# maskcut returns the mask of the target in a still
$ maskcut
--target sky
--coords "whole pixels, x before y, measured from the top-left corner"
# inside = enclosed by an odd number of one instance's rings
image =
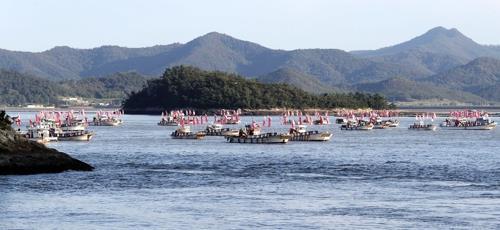
[[[213,31],[224,33],[239,39],[255,42],[267,47],[275,49],[336,48],[346,50],[376,49],[405,41],[421,34],[436,26],[443,26],[447,28],[456,28],[464,34],[481,44],[500,44],[500,0],[245,0],[77,0],[0,0],[0,48],[21,51],[43,51],[56,46],[68,46],[76,48],[91,48],[106,45],[116,45],[128,47],[142,47],[168,44],[176,42],[185,43],[197,37]]]

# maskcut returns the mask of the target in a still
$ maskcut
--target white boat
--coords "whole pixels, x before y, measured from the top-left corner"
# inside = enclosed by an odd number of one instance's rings
[[[70,123],[72,124],[65,124],[67,123],[61,124],[61,126],[60,127],[62,131],[85,131],[87,127],[87,124],[82,120],[75,120]]]
[[[478,117],[480,118],[472,119],[468,119],[464,118],[460,119],[447,119],[440,124],[440,128],[446,130],[491,130],[495,128],[496,128],[497,124],[496,122],[487,117]]]
[[[299,125],[294,129],[290,129],[291,141],[326,141],[330,140],[333,135],[333,134],[327,131],[320,132],[318,131],[308,131],[306,130],[307,126],[305,125]]]
[[[45,127],[41,127],[40,126],[36,127],[28,127],[28,131],[23,135],[29,140],[44,144],[49,142],[52,141],[57,141],[57,137],[55,138],[51,137],[50,134],[49,129]]]
[[[205,133],[203,132],[198,132],[194,133],[190,131],[190,127],[188,126],[183,126],[185,127],[180,127],[173,132],[171,133],[171,137],[175,139],[202,139],[205,137]]]
[[[157,123],[160,126],[178,126],[179,124],[179,122],[172,116],[168,116],[165,118],[166,117],[162,117],[161,121]]]

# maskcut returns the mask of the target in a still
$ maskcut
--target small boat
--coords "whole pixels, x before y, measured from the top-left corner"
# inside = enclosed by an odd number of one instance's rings
[[[176,119],[173,119],[175,118],[169,116],[165,119],[166,118],[162,117],[161,121],[156,124],[159,126],[178,126],[179,124]]]
[[[464,118],[458,119],[447,119],[440,124],[440,128],[446,130],[490,130],[495,129],[497,125],[496,122],[487,117],[479,117],[475,119],[468,119]]]
[[[225,136],[225,133],[230,131],[230,129],[228,128],[223,128],[223,125],[219,124],[210,124],[212,125],[208,125],[205,130],[205,134],[208,136]],[[238,132],[236,129],[236,134],[237,136]]]
[[[325,125],[329,124],[328,118],[326,116],[324,117],[325,116],[320,116],[320,118],[316,120],[313,121],[313,124],[316,125]]]
[[[232,143],[243,143],[264,144],[283,144],[288,143],[291,137],[292,136],[288,134],[268,133],[264,133],[266,134],[253,135],[245,136],[247,135],[235,136],[226,136],[226,138],[227,142]]]
[[[371,123],[363,120],[355,121],[350,120],[347,124],[341,125],[341,130],[358,130],[365,131],[372,130],[374,127],[375,126]]]
[[[120,119],[115,117],[109,117],[106,115],[101,115],[98,117],[94,117],[93,121],[93,125],[96,126],[117,126],[122,124],[124,122]]]
[[[93,136],[93,133],[88,131],[67,131],[63,132],[56,134],[59,141],[90,141]]]
[[[225,115],[216,122],[217,123],[229,125],[233,125],[238,124],[241,122],[240,116],[235,114],[233,115]]]
[[[394,120],[391,119],[386,121],[388,123],[389,127],[398,127],[400,125],[400,121],[396,119]]]
[[[408,128],[409,130],[426,131],[435,131],[437,128],[437,126],[433,124],[426,124],[422,121],[418,122],[416,122]]]
[[[291,128],[290,130],[290,134],[291,136],[290,141],[326,141],[330,140],[333,135],[333,134],[327,131],[322,132],[316,131],[306,131],[307,126],[303,125],[298,125],[297,128]]]
[[[386,129],[390,128],[389,124],[386,124],[388,123],[381,121],[383,122],[377,122],[374,124],[373,125],[373,129]]]
[[[190,127],[189,126],[185,126],[177,129],[175,131],[171,133],[171,137],[175,139],[202,139],[207,135],[203,132],[198,132],[194,133],[190,131]]]

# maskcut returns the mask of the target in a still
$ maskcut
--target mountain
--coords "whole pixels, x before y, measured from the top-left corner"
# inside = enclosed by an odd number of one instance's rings
[[[107,71],[96,72],[95,69],[101,69],[118,62],[140,57],[148,57],[157,55],[168,51],[178,46],[177,44],[162,46],[156,46],[145,48],[127,48],[115,46],[107,46],[91,49],[74,49],[66,46],[56,47],[47,51],[37,53],[9,51],[0,49],[0,68],[4,69],[13,70],[23,73],[27,73],[36,76],[53,80],[79,79],[83,77],[96,76],[103,76],[117,72],[125,72],[134,70],[126,66],[121,66],[117,69],[126,69],[126,71]]]
[[[353,51],[351,53],[359,57],[369,58],[371,60],[383,62],[397,63],[410,68],[416,69],[423,73],[420,77],[428,76],[465,64],[474,59],[480,57],[493,57],[500,58],[500,51],[499,47],[481,45],[464,35],[456,29],[447,29],[443,27],[436,27],[423,34],[408,41],[392,46],[370,51]]]
[[[407,75],[411,77],[422,73],[396,64],[377,62],[365,59],[360,59],[345,51],[333,49],[313,49],[286,51],[270,49],[251,42],[239,40],[224,34],[213,32],[197,38],[185,44],[176,44],[146,48],[126,48],[114,46],[106,46],[93,49],[74,49],[67,47],[57,47],[47,51],[39,53],[19,52],[0,50],[0,68],[10,69],[54,80],[83,78],[91,76],[103,76],[118,72],[134,71],[144,75],[157,76],[161,74],[165,68],[182,64],[195,66],[208,70],[216,70],[237,73],[244,76],[253,77],[264,75],[283,68],[291,68],[322,82],[330,86],[338,86],[352,83],[376,81],[398,75]]]
[[[290,85],[297,87],[309,92],[314,92],[323,93],[330,92],[334,91],[334,89],[323,84],[318,80],[312,76],[296,70],[291,68],[282,68],[275,71],[265,75],[256,78],[259,82],[268,83],[281,83],[285,82]]]
[[[438,86],[429,82],[418,82],[404,78],[397,77],[394,78],[374,83],[369,83],[359,84],[355,86],[357,90],[364,92],[375,93],[379,93],[387,97],[391,101],[399,101],[401,102],[418,100],[437,99],[451,99],[457,101],[472,103],[477,104],[484,103],[485,99],[471,93],[461,91],[448,88],[444,86]]]
[[[92,49],[75,49],[63,46],[37,53],[0,50],[0,67],[29,75],[56,81],[66,80],[66,90],[93,97],[111,97],[111,94],[99,95],[106,87],[92,79],[90,85],[95,85],[97,90],[71,85],[71,80],[84,84],[80,79],[108,76],[118,72],[134,72],[143,76],[160,76],[168,68],[179,65],[189,65],[208,70],[215,70],[238,74],[245,77],[268,83],[288,83],[310,92],[319,93],[335,91],[347,92],[361,90],[371,92],[378,87],[389,95],[401,90],[387,87],[402,87],[416,92],[400,92],[404,95],[393,97],[400,99],[422,98],[426,95],[439,95],[419,88],[424,87],[435,90],[449,89],[453,91],[440,94],[441,96],[462,98],[471,101],[478,100],[471,94],[495,99],[496,82],[486,85],[475,85],[470,88],[462,87],[459,78],[450,78],[450,85],[461,85],[457,90],[444,85],[432,85],[442,83],[433,81],[433,77],[446,79],[445,75],[450,75],[452,71],[465,65],[478,58],[500,58],[500,46],[489,46],[478,44],[455,29],[437,27],[408,41],[392,46],[370,51],[356,51],[348,52],[338,49],[314,49],[280,50],[271,49],[252,42],[237,39],[227,35],[215,32],[206,34],[184,44],[178,43],[141,48],[129,48],[114,46],[104,46]],[[473,73],[485,75],[467,76],[472,79],[479,78],[476,82],[482,82],[481,77],[489,78],[488,71],[478,72]],[[123,90],[116,97],[124,97]],[[140,85],[141,80],[131,84]]]
[[[500,101],[500,60],[492,58],[482,57],[484,58],[478,58],[466,64],[438,74],[425,79],[427,81],[444,87],[461,90],[475,94],[490,100]]]

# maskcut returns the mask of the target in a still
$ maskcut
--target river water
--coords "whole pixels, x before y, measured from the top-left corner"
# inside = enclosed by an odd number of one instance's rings
[[[414,118],[403,118],[400,128],[385,130],[359,131],[340,131],[338,125],[314,126],[309,129],[331,130],[334,134],[332,141],[323,143],[293,142],[284,145],[246,144],[226,143],[222,137],[208,137],[203,140],[176,140],[169,137],[172,127],[156,126],[160,116],[125,115],[123,127],[90,127],[97,134],[91,142],[67,142],[49,143],[50,147],[63,151],[94,166],[96,170],[92,172],[76,172],[23,176],[0,176],[0,229],[259,229],[289,229],[434,228],[465,228],[500,229],[500,131],[411,131],[407,128]],[[288,127],[278,125],[276,116],[272,129],[285,131]],[[248,124],[252,117],[243,117]],[[30,114],[22,114],[22,118],[28,118]]]

